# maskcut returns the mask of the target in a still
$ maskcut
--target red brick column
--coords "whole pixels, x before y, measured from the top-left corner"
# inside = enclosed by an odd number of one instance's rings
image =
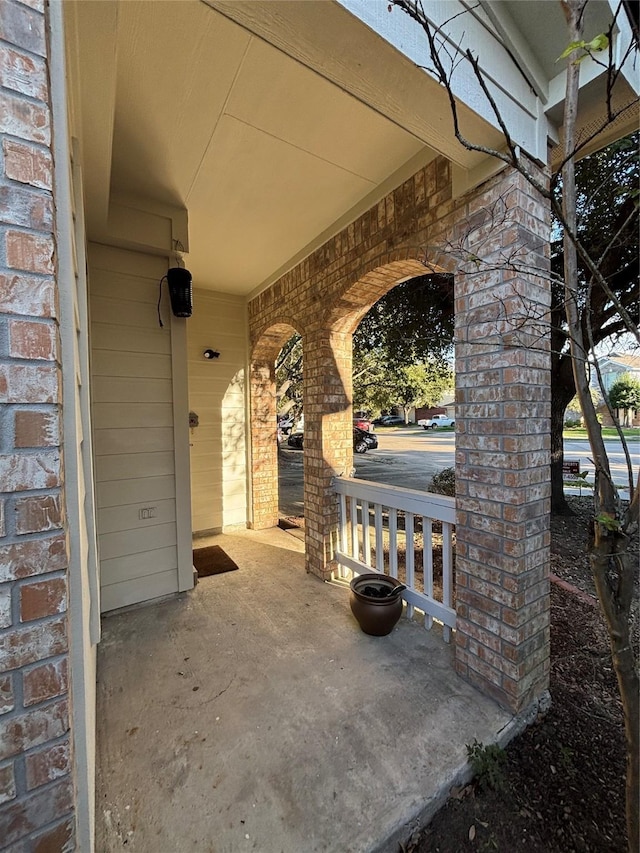
[[[275,362],[283,346],[297,332],[287,316],[287,320],[271,324],[262,329],[253,342],[250,364],[250,402],[252,514],[250,526],[255,529],[264,529],[277,525],[279,516],[277,437],[277,419]]]
[[[74,791],[70,768],[71,745],[68,701],[67,556],[64,523],[59,405],[60,385],[56,301],[50,117],[44,1],[34,0],[28,4],[7,0],[0,5],[0,147],[0,537],[0,846],[23,842],[19,849],[73,850]]]
[[[476,229],[469,234],[468,254],[483,261],[456,275],[456,487],[457,503],[456,550],[457,625],[456,638],[456,670],[463,676],[515,712],[527,706],[548,688],[549,646],[550,380],[550,347],[547,309],[550,301],[548,281],[534,276],[527,269],[548,270],[548,209],[520,177],[507,171],[469,199],[470,220]],[[497,228],[489,213],[496,200],[508,209]]]
[[[304,336],[304,402],[305,424],[304,482],[306,570],[326,580],[334,567],[332,563],[336,546],[337,524],[337,498],[330,483],[335,475],[349,474],[353,465],[352,410],[352,334],[321,330]]]
[[[279,510],[277,444],[276,432],[277,426],[275,369],[274,361],[267,362],[252,362],[250,375],[251,395],[251,477],[253,500],[253,511],[251,527],[255,529],[264,529],[278,525]]]

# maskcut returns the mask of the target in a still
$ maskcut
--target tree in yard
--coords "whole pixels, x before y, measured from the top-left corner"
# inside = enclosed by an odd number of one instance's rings
[[[359,409],[378,410],[387,410],[395,406],[401,406],[406,423],[410,408],[421,405],[432,406],[439,402],[444,392],[453,388],[454,383],[451,368],[445,363],[435,360],[424,363],[405,365],[388,365],[375,356],[375,362],[366,373],[354,380],[354,406]]]
[[[503,161],[517,172],[550,204],[551,210],[562,229],[562,306],[572,372],[595,467],[594,510],[588,548],[591,570],[608,631],[613,663],[622,700],[627,745],[627,771],[626,802],[629,851],[636,853],[640,846],[640,685],[636,656],[629,632],[637,566],[631,560],[628,545],[638,530],[640,484],[635,485],[630,458],[621,429],[619,433],[626,453],[630,501],[622,501],[613,480],[610,462],[591,395],[587,371],[588,357],[594,346],[594,328],[591,321],[591,304],[600,299],[611,311],[612,319],[640,343],[637,322],[612,287],[608,263],[615,240],[634,221],[635,199],[620,214],[617,229],[603,246],[592,248],[581,239],[578,218],[579,201],[576,186],[576,163],[585,149],[630,106],[616,107],[614,95],[624,62],[637,55],[637,26],[633,27],[633,38],[621,57],[614,54],[615,17],[607,33],[583,34],[586,0],[559,0],[567,24],[567,47],[561,59],[568,59],[561,163],[550,188],[539,180],[512,137],[497,106],[479,60],[471,50],[453,49],[443,26],[434,27],[419,0],[392,0],[390,8],[399,7],[421,26],[428,41],[432,75],[446,89],[456,137],[466,149],[481,151]],[[487,149],[462,135],[458,106],[451,80],[460,61],[469,63],[479,87],[490,106],[503,135],[504,150]],[[577,140],[577,107],[581,61],[589,54],[605,68],[606,81],[602,121],[581,140]],[[536,335],[536,317],[523,317],[521,327],[523,339]],[[622,2],[615,15],[626,14]],[[594,367],[602,387],[597,361]],[[516,257],[504,261],[516,264]],[[584,277],[586,291],[580,286]]]
[[[303,405],[302,396],[303,392],[302,381],[303,355],[302,337],[298,334],[293,334],[281,350],[276,360],[275,369],[276,375],[277,415],[291,415],[295,417],[301,414]]]
[[[623,374],[611,387],[607,396],[608,406],[613,410],[623,410],[625,417],[624,425],[629,425],[628,423],[631,419],[629,416],[631,412],[636,411],[640,408],[640,380],[634,378],[628,374]]]
[[[434,274],[417,277],[395,287],[377,302],[362,319],[353,337],[353,384],[354,408],[372,411],[387,410],[396,405],[402,405],[406,421],[408,409],[415,405],[437,403],[445,391],[453,387],[453,376],[448,360],[453,346],[453,285],[451,276]]]
[[[374,304],[363,318],[354,334],[353,347],[356,363],[361,354],[376,352],[384,359],[398,365],[408,365],[423,361],[428,357],[444,360],[452,351],[454,327],[453,288],[453,276],[444,274],[430,274],[413,278],[396,286]]]
[[[398,403],[412,406],[411,393],[417,402],[438,402],[443,392],[452,386],[451,371],[448,361],[453,345],[453,277],[445,274],[426,274],[399,284],[374,304],[361,321],[353,337],[353,359],[354,409],[374,411],[387,409]],[[303,346],[301,336],[296,334],[283,347],[276,360],[276,380],[279,414],[299,415],[302,411],[302,386]],[[421,364],[420,370],[407,373],[404,369]]]
[[[582,244],[587,247],[591,256],[599,258],[601,271],[609,287],[634,322],[638,324],[637,273],[639,212],[636,199],[640,168],[640,134],[635,133],[608,146],[576,163],[576,181],[577,233]],[[555,238],[552,244],[552,269],[555,273],[551,281],[551,355],[552,361],[551,460],[552,507],[554,512],[570,514],[570,509],[564,497],[562,428],[566,409],[576,392],[571,351],[566,319],[563,268],[564,260],[562,225],[556,221]],[[591,278],[585,261],[578,256],[577,304],[578,318],[586,339],[589,326],[594,348],[606,342],[614,343],[628,331],[624,320],[604,289],[590,286]],[[555,200],[561,204],[562,183],[561,176],[555,183]]]

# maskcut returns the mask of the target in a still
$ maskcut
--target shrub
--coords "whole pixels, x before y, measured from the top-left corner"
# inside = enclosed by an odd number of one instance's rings
[[[497,744],[491,744],[486,746],[474,739],[473,745],[466,745],[467,754],[480,788],[499,791],[504,790],[506,783],[503,767],[506,759],[506,752]]]
[[[430,486],[430,491],[452,497],[455,497],[455,470],[452,466],[444,469],[433,476]]]

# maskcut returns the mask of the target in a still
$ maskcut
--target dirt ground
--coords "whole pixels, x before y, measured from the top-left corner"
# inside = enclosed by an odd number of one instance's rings
[[[502,851],[506,853],[568,853],[573,850],[594,853],[620,853],[627,850],[624,802],[625,746],[621,708],[605,630],[597,603],[585,551],[585,539],[591,498],[570,498],[574,517],[552,517],[552,573],[581,592],[571,591],[554,581],[551,586],[551,682],[552,706],[548,713],[509,745],[504,754],[489,764],[498,786],[493,789],[476,781],[462,790],[457,790],[420,836],[407,839],[400,849],[404,853],[462,853],[466,851]]]

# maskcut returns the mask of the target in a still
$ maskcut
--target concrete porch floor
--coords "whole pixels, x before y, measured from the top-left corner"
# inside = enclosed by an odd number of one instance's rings
[[[466,743],[505,741],[516,723],[510,715],[456,676],[452,666],[453,649],[442,641],[438,627],[429,632],[403,618],[388,637],[376,638],[362,634],[350,611],[347,589],[305,574],[302,542],[283,530],[246,531],[198,540],[198,545],[220,544],[241,570],[202,579],[194,590],[179,597],[105,617],[98,661],[98,773],[96,850],[100,853],[125,850],[151,853],[198,851],[209,853],[289,853],[394,851],[418,823],[426,822],[450,789],[466,772]]]

